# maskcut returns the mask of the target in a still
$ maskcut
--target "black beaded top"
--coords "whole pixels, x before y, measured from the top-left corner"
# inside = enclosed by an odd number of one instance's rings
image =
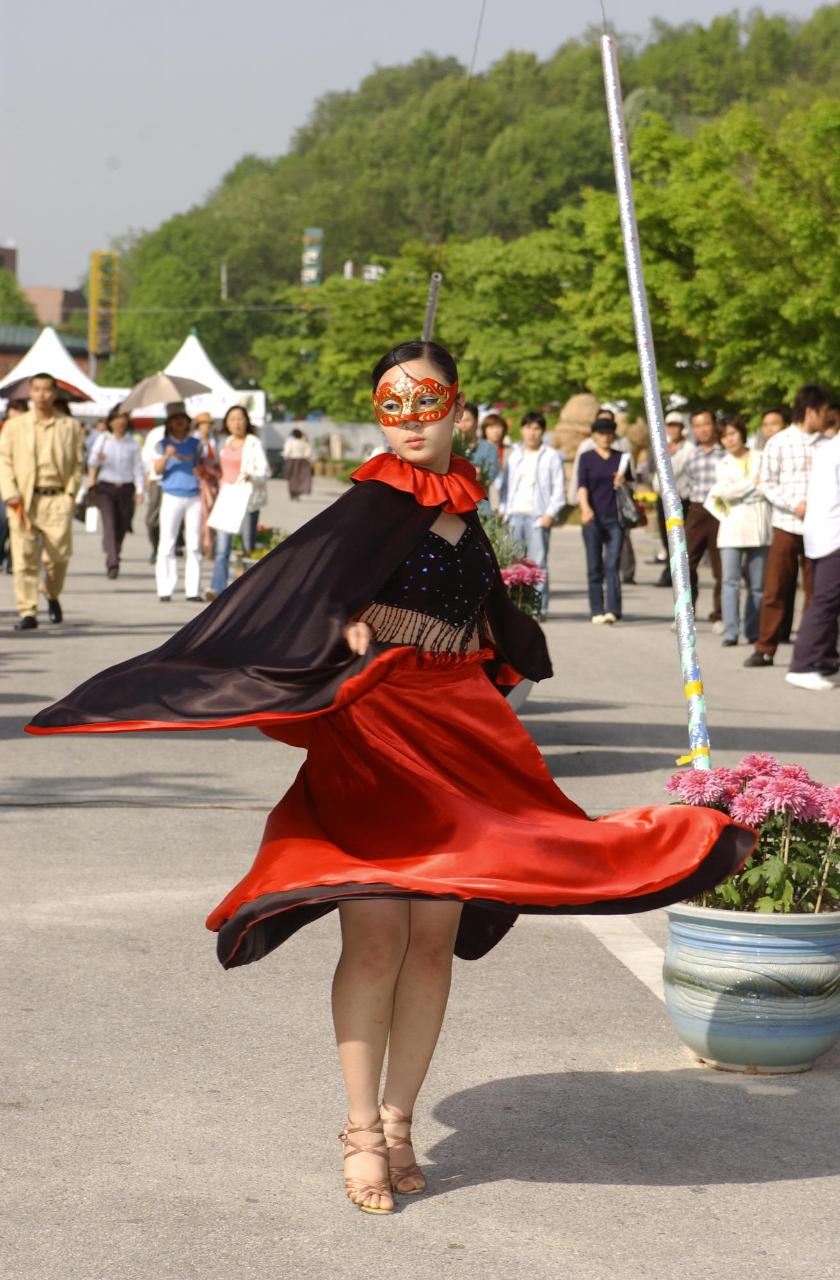
[[[416,548],[378,592],[371,606],[360,616],[372,625],[377,641],[407,643],[435,653],[465,652],[475,646],[482,606],[494,583],[495,569],[492,554],[468,524],[456,545],[430,529]]]

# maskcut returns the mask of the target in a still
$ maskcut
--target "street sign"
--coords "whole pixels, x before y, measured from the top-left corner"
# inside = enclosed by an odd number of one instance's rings
[[[118,297],[118,253],[109,251],[96,251],[91,254],[90,265],[88,311],[88,345],[90,353],[97,357],[108,356],[116,350],[116,340]]]
[[[301,285],[305,288],[315,287],[321,284],[321,265],[324,233],[322,228],[309,227],[304,230],[301,272]]]

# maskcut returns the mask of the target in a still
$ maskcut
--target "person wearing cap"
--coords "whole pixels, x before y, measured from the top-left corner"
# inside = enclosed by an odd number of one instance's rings
[[[621,552],[620,569],[622,580],[626,585],[635,584],[636,560],[632,539],[628,535],[624,539]],[[573,496],[572,501],[576,501],[579,485],[579,462],[581,457],[595,447],[595,436],[591,432],[578,446],[572,468],[572,476],[570,490]],[[596,415],[596,421],[607,420],[614,424],[614,430],[617,434],[617,428],[615,412],[611,405],[600,405]],[[631,445],[628,439],[615,434],[613,446],[618,452],[631,456]]]
[[[205,462],[211,464],[218,464],[219,458],[219,439],[215,429],[215,420],[209,412],[204,411],[197,414],[192,421],[192,434],[198,438],[202,447],[202,457]]]
[[[616,423],[607,417],[598,417],[592,425],[591,434],[594,446],[580,457],[578,467],[578,498],[587,565],[588,589],[591,619],[594,624],[615,624],[622,616],[620,561],[625,532],[619,521],[615,494],[617,489],[633,478],[629,454],[624,454],[615,447]]]
[[[201,443],[196,436],[190,436],[190,418],[182,401],[167,404],[165,434],[156,446],[154,469],[160,479],[161,497],[159,520],[160,533],[156,563],[156,581],[158,596],[163,601],[170,601],[177,585],[176,545],[179,531],[183,525],[185,542],[185,593],[188,600],[202,603],[200,591],[201,558],[200,553],[201,505],[199,482],[197,471],[202,461]]]
[[[214,429],[215,421],[210,412],[202,411],[192,419],[192,435],[199,440],[201,447],[201,462],[198,473],[201,507],[201,523],[200,542],[202,553],[205,557],[213,558],[215,544],[215,534],[208,524],[208,518],[219,491],[221,476],[219,467],[220,459],[219,441]]]
[[[29,384],[32,409],[7,421],[0,436],[0,494],[6,506],[9,523],[16,600],[19,616],[14,629],[24,632],[38,627],[37,614],[40,564],[43,559],[49,620],[56,625],[64,620],[60,599],[72,550],[72,527],[75,509],[75,496],[81,483],[83,467],[82,431],[77,421],[56,411],[56,380],[49,372],[34,374]]]

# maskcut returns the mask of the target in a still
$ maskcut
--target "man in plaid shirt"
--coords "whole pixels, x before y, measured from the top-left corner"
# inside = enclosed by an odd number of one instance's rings
[[[758,639],[754,651],[743,665],[750,667],[771,667],[784,629],[787,598],[796,585],[800,560],[803,566],[804,609],[810,604],[812,578],[811,563],[805,556],[803,533],[807,493],[815,443],[826,422],[831,397],[825,389],[816,385],[806,385],[795,396],[791,425],[768,440],[763,451],[759,487],[772,508],[773,537],[768,557]]]
[[[709,618],[716,631],[722,631],[721,612],[721,561],[717,546],[718,519],[703,507],[710,490],[715,483],[717,463],[727,455],[719,443],[714,413],[707,409],[697,409],[690,416],[690,422],[696,445],[685,466],[684,475],[689,491],[685,522],[692,600],[695,607],[698,593],[698,565],[707,551],[714,579],[713,608]]]

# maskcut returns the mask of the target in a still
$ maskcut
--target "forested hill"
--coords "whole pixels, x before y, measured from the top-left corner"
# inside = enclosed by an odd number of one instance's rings
[[[322,97],[284,155],[272,160],[246,155],[202,204],[125,245],[123,347],[113,364],[113,374],[134,377],[195,323],[221,365],[232,376],[263,372],[250,358],[255,338],[274,332],[271,314],[233,309],[276,302],[278,288],[299,278],[302,230],[309,224],[325,228],[325,274],[336,272],[347,257],[362,262],[398,254],[407,242],[433,244],[492,236],[508,241],[545,228],[560,209],[578,203],[585,188],[611,189],[612,175],[597,34],[593,30],[541,62],[532,54],[511,51],[472,83],[462,120],[465,72],[455,59],[425,54],[407,66],[376,69],[356,90]],[[748,104],[773,129],[793,104],[800,109],[818,97],[840,98],[840,3],[823,7],[804,23],[754,12],[743,19],[734,14],[704,26],[655,23],[646,42],[621,38],[622,79],[630,128],[654,110],[675,133],[688,138],[738,103]],[[225,315],[200,309],[218,306],[220,262],[227,262],[231,308]]]

